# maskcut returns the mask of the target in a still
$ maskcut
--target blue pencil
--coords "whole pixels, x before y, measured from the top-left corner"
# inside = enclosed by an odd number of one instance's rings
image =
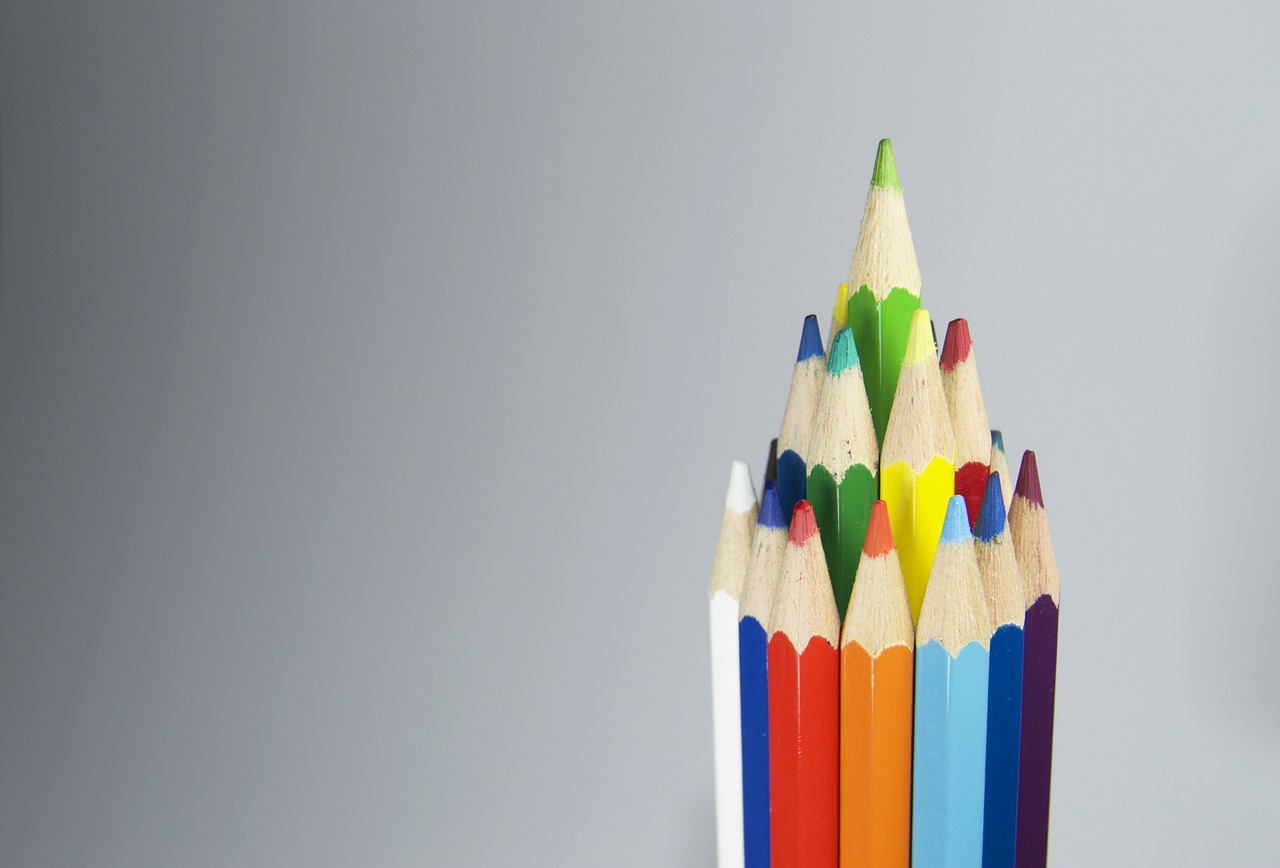
[[[810,315],[805,318],[795,367],[778,440],[777,476],[780,505],[784,516],[791,517],[796,503],[806,498],[807,454],[826,366],[826,360],[816,315]]]
[[[770,802],[767,657],[770,611],[780,575],[782,556],[787,543],[788,524],[780,508],[776,480],[766,478],[756,531],[740,604],[739,640],[741,723],[742,731],[744,851],[746,868],[767,868],[770,864]]]
[[[964,498],[958,495],[949,500],[941,536],[917,626],[915,717],[913,769],[912,868],[973,868],[982,864],[985,763],[988,694],[990,625]]]
[[[1023,592],[1011,536],[1008,530],[1000,474],[994,471],[988,478],[974,530],[976,555],[993,632],[990,647],[983,855],[982,868],[1014,868],[1021,722],[1024,619]]]

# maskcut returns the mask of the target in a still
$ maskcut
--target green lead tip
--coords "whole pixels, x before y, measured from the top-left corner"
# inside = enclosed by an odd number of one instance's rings
[[[827,374],[832,375],[837,375],[860,364],[851,328],[846,326],[838,331],[832,343],[827,359]]]
[[[890,139],[886,138],[880,141],[873,171],[872,186],[891,190],[895,192],[902,192]]]

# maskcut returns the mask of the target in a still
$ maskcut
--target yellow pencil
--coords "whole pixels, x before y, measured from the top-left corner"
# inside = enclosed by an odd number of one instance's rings
[[[880,496],[886,503],[893,535],[897,545],[913,619],[917,622],[950,498],[954,493],[954,437],[944,393],[928,311],[921,309],[914,312],[881,455]]]

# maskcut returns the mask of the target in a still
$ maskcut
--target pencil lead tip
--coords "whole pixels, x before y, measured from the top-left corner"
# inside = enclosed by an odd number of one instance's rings
[[[1028,449],[1024,453],[1014,494],[1020,495],[1043,509],[1044,505],[1035,453]]]
[[[958,317],[949,324],[945,338],[940,361],[941,366],[944,371],[951,372],[959,363],[968,359],[972,350],[972,341],[967,320]]]
[[[885,501],[879,499],[873,503],[863,548],[864,555],[873,557],[886,554],[895,548],[893,537]]]
[[[848,318],[848,290],[849,288],[847,283],[842,283],[838,285],[836,301],[833,310],[833,322],[839,327],[847,326]]]
[[[900,193],[902,189],[900,183],[892,146],[890,139],[884,138],[879,142],[872,179],[872,186]]]
[[[808,500],[801,500],[795,504],[789,532],[789,541],[793,544],[798,546],[802,545],[817,532],[817,525],[812,506]]]
[[[1006,523],[1006,516],[999,472],[992,472],[988,477],[978,515],[973,532],[975,537],[988,543],[1003,531]]]
[[[964,542],[972,539],[969,524],[965,498],[961,495],[954,495],[949,500],[940,539],[941,542]]]
[[[846,326],[837,333],[833,341],[827,361],[827,373],[833,375],[839,374],[849,369],[859,365],[859,358],[853,337],[852,330]]]
[[[777,480],[772,478],[765,480],[758,518],[758,525],[778,529],[787,529],[787,521],[782,511],[781,504],[777,489]]]
[[[823,349],[820,331],[816,315],[811,314],[806,316],[802,330],[802,335],[797,358],[797,364],[810,358],[823,355]]]
[[[936,362],[936,345],[933,339],[930,319],[928,311],[923,309],[918,309],[912,314],[902,365],[908,365],[917,364],[924,361]]]
[[[754,488],[746,461],[735,460],[732,465],[731,474],[726,500],[726,506],[736,512],[742,513],[750,510],[757,503]]]
[[[993,448],[996,449],[1003,454],[1005,450],[1002,433],[999,429],[991,429],[991,439]]]

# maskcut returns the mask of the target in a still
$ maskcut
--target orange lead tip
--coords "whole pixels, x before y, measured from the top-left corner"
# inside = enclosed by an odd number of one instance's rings
[[[873,504],[863,549],[864,555],[872,557],[886,554],[895,548],[885,500],[877,500]]]
[[[789,531],[789,540],[793,545],[802,546],[811,536],[817,532],[817,525],[812,506],[808,500],[801,500],[795,505]]]

